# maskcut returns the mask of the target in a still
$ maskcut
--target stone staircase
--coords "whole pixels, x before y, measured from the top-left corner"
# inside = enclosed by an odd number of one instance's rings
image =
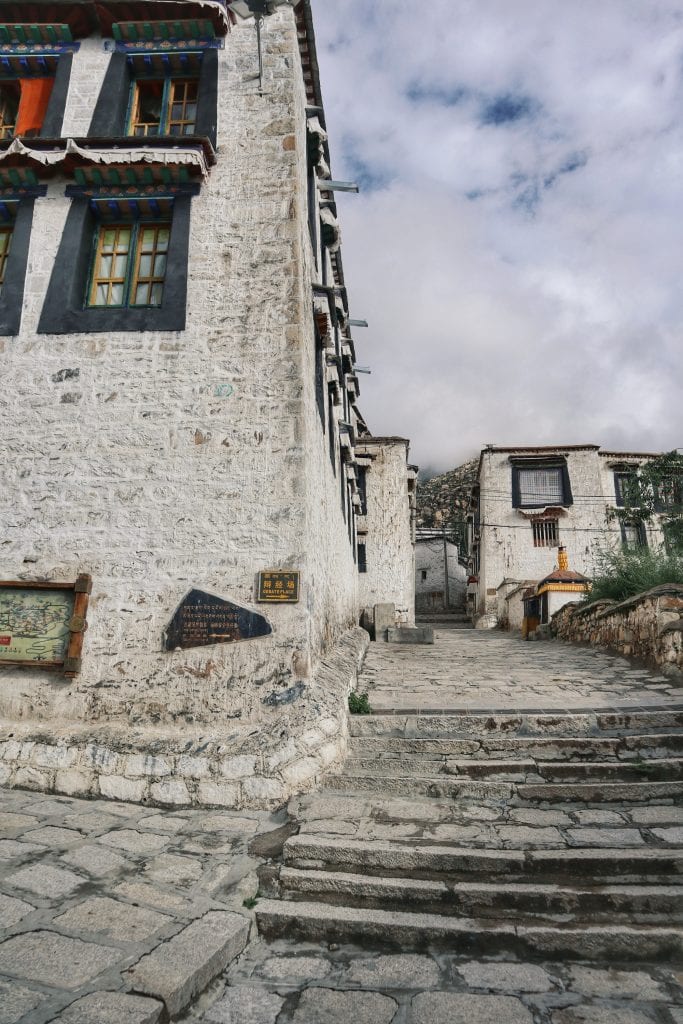
[[[292,937],[310,941],[349,942],[414,950],[431,945],[470,955],[534,957],[565,956],[601,961],[675,962],[683,952],[683,707],[576,713],[389,714],[351,718],[350,753],[341,771],[326,776],[323,791],[291,801],[290,810],[300,829],[285,842],[281,867],[272,877],[268,897],[255,908],[259,929],[267,938]]]

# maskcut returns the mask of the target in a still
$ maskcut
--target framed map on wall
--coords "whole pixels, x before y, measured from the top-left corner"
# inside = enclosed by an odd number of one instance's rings
[[[80,671],[83,635],[87,627],[86,614],[92,584],[90,575],[79,575],[75,583],[16,581],[0,581],[0,666],[24,666],[61,672],[67,676],[74,676]]]

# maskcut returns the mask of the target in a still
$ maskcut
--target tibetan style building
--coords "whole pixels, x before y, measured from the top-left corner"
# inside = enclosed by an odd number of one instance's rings
[[[213,0],[0,2],[0,345],[3,387],[0,397],[0,784],[173,805],[272,806],[311,784],[345,749],[347,694],[368,636],[359,629],[361,593],[396,604],[399,619],[413,621],[411,517],[414,480],[405,442],[371,437],[359,411],[353,314],[345,284],[336,201],[318,73],[310,1],[227,4]],[[377,493],[389,514],[375,517],[368,504]],[[394,543],[394,581],[384,557]]]

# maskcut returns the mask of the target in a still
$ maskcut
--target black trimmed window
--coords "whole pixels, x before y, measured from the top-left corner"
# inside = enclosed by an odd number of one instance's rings
[[[39,333],[77,333],[125,331],[180,331],[185,329],[191,200],[190,195],[179,195],[175,199],[125,196],[118,200],[90,200],[86,197],[73,198],[52,273],[38,328]]]
[[[18,115],[19,106],[21,97],[20,88],[18,80],[5,80],[0,82],[0,140],[10,139],[14,137]]]
[[[18,196],[13,200],[0,199],[0,336],[12,336],[18,334],[20,328],[28,254],[33,214],[34,196]]]
[[[169,76],[162,78],[148,78],[142,77],[134,79],[131,89],[127,134],[133,136],[194,135],[196,127],[199,85],[199,77],[180,77]]]
[[[0,71],[0,141],[8,141],[16,137],[31,138],[55,138],[61,135],[63,119],[68,92],[73,56],[72,52],[38,54],[11,49],[17,43],[10,46],[3,55],[2,67]]]
[[[512,503],[514,508],[530,508],[546,506],[554,506],[567,507],[573,503],[568,471],[565,460],[539,461],[533,460],[519,460],[512,463]]]
[[[647,533],[643,522],[635,520],[631,522],[620,521],[620,528],[622,544],[626,548],[643,548],[648,546]]]
[[[95,234],[92,267],[86,305],[92,307],[129,307],[149,306],[158,307],[162,305],[168,252],[171,232],[171,222],[137,221],[116,224],[102,223]]]
[[[365,540],[359,540],[357,544],[357,557],[358,573],[367,573],[367,553]]]
[[[616,470],[614,474],[615,502],[617,507],[625,507],[626,500],[629,495],[629,485],[633,482],[635,475],[635,470]]]
[[[367,466],[357,466],[357,479],[358,491],[360,499],[360,506],[358,512],[359,515],[363,516],[367,515]]]

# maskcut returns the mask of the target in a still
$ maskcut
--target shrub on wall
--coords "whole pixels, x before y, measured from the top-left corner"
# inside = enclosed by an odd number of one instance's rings
[[[617,550],[607,550],[602,553],[597,574],[593,578],[591,591],[586,596],[586,600],[590,602],[609,599],[619,602],[664,584],[683,584],[683,555],[645,548],[622,548]]]

